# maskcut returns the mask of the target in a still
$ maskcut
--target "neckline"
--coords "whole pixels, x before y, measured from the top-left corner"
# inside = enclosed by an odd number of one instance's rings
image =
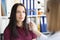
[[[16,26],[17,28],[22,29],[23,29],[23,26],[19,27],[20,26]]]

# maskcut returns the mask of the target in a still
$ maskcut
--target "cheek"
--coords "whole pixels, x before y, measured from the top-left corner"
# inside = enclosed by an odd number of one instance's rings
[[[26,14],[24,14],[23,16],[25,19]]]
[[[20,15],[16,14],[16,18],[20,17],[18,16]]]
[[[49,17],[48,13],[46,14],[47,22],[49,22]]]
[[[16,19],[18,22],[18,16],[16,14]]]

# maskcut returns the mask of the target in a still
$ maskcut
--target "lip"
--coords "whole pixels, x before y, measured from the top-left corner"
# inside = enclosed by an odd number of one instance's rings
[[[21,17],[19,17],[19,19],[24,19]]]

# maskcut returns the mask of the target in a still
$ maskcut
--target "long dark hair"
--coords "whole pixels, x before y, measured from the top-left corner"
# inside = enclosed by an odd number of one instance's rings
[[[11,36],[16,37],[18,37],[18,33],[16,27],[16,15],[17,7],[19,6],[23,6],[25,8],[25,6],[24,5],[20,3],[17,3],[13,5],[11,12],[10,19],[9,17],[10,21],[8,25],[9,29],[10,27]],[[27,36],[28,32],[28,26],[26,22],[27,18],[27,14],[26,9],[25,10],[25,16],[26,14],[24,21],[23,22],[23,26],[25,29],[25,33]]]

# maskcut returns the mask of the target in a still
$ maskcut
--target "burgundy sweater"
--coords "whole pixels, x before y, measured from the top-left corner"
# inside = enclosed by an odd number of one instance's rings
[[[12,37],[12,40],[31,40],[36,38],[37,36],[31,31],[29,31],[28,36],[26,36],[23,28],[17,27],[17,30],[19,34],[19,37],[17,38]],[[10,40],[10,31],[8,27],[7,27],[4,32],[4,40]]]

